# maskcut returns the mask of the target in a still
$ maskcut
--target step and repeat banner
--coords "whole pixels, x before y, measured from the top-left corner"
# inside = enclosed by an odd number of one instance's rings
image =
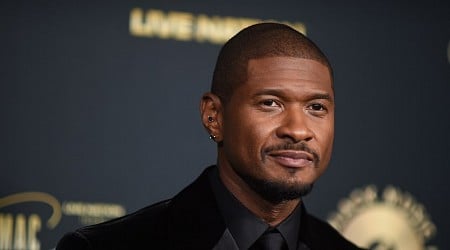
[[[246,1],[231,0],[214,3],[188,1],[2,1],[0,8],[0,249],[53,249],[61,236],[67,231],[120,216],[174,195],[198,176],[205,167],[215,163],[215,143],[210,141],[200,122],[198,107],[201,95],[209,89],[214,65],[221,44],[243,27],[267,20],[286,23],[313,39],[325,52],[334,66],[336,98],[336,133],[333,157],[329,168],[305,201],[310,212],[328,221],[348,238],[362,246],[378,250],[424,250],[449,249],[450,221],[450,183],[450,5],[447,1]]]

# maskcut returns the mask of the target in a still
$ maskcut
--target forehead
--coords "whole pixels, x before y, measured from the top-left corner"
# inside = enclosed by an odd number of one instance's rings
[[[331,84],[331,77],[329,69],[324,65],[314,60],[294,57],[266,57],[262,58],[254,59],[249,60],[247,68],[247,81],[270,79],[279,80],[283,80],[283,78],[290,79],[294,79],[306,81],[312,81],[320,83],[327,83]]]

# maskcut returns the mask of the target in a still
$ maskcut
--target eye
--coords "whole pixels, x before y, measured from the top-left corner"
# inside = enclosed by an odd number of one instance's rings
[[[275,107],[279,106],[276,101],[272,99],[267,99],[269,100],[265,100],[261,102],[262,104],[262,105],[271,107]]]
[[[315,103],[310,105],[310,109],[314,111],[321,111],[326,110],[325,106],[319,103]]]

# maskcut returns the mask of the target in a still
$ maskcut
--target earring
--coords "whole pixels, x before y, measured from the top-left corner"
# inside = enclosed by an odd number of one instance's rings
[[[211,140],[215,141],[216,137],[216,136],[211,134],[209,137],[210,140],[211,138]]]
[[[213,122],[215,120],[210,116],[208,116],[208,122]]]

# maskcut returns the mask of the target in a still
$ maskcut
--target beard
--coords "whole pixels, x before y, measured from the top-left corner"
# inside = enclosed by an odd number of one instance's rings
[[[288,201],[298,199],[309,194],[312,190],[314,184],[312,183],[289,184],[281,181],[273,181],[261,179],[257,177],[244,173],[238,171],[236,172],[247,184],[252,190],[258,194],[265,200],[273,204],[278,204],[284,201]]]

